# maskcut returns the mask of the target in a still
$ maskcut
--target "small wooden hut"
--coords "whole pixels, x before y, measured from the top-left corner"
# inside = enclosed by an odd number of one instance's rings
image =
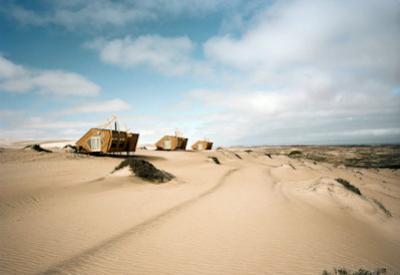
[[[173,136],[167,135],[163,137],[154,145],[157,147],[157,150],[165,150],[169,151],[178,150],[186,150],[188,139],[183,137],[177,136]]]
[[[213,142],[208,141],[204,140],[199,140],[191,146],[193,150],[201,151],[202,150],[211,150],[213,145]]]
[[[119,152],[135,152],[139,136],[139,134],[133,133],[129,133],[125,131],[112,130],[108,129],[96,128],[91,128],[88,132],[81,137],[76,143],[76,145],[78,152],[91,153],[103,153],[103,154]]]

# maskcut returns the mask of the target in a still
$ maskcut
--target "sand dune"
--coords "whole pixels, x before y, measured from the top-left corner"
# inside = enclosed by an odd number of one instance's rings
[[[266,274],[321,274],[322,270],[338,266],[353,268],[368,268],[385,267],[391,272],[400,272],[400,238],[397,234],[400,230],[400,176],[397,171],[386,169],[368,169],[350,168],[275,155],[268,157],[262,151],[218,150],[211,152],[175,152],[139,151],[137,156],[174,175],[175,179],[163,184],[152,184],[135,176],[127,167],[113,173],[114,168],[121,162],[122,158],[81,156],[65,152],[43,153],[5,148],[0,154],[0,273],[9,274]],[[360,189],[361,196],[350,191],[337,182],[335,178],[344,178]],[[216,164],[209,156],[217,157],[221,165]]]

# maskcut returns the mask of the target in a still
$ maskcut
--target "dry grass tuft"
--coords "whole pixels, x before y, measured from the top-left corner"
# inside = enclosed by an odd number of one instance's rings
[[[175,177],[173,175],[165,171],[158,169],[152,164],[146,160],[133,158],[128,158],[123,161],[116,167],[115,166],[114,172],[127,166],[129,166],[135,175],[146,180],[157,183],[164,183],[170,181]]]
[[[31,150],[35,151],[40,152],[52,153],[52,151],[41,147],[39,144],[33,144],[31,145],[26,146],[25,145],[24,150]]]
[[[218,158],[216,157],[210,156],[209,158],[213,160],[215,164],[220,165],[221,164]]]
[[[356,194],[361,196],[362,195],[360,190],[356,187],[346,180],[341,178],[336,178],[338,179],[334,179],[339,183],[342,184],[346,189]]]
[[[390,211],[379,201],[373,198],[372,197],[373,202],[385,213],[387,217],[392,217],[392,215]]]

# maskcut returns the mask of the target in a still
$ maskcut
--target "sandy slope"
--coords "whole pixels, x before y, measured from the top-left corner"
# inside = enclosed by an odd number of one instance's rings
[[[81,157],[65,153],[40,153],[7,149],[0,152],[0,273],[11,274],[59,273],[72,274],[320,274],[322,270],[337,266],[374,268],[386,267],[393,272],[400,272],[400,238],[396,233],[400,232],[400,174],[394,171],[353,169],[274,156],[270,159],[260,152],[244,152],[216,151],[210,153],[141,151],[137,154],[176,176],[176,180],[160,185],[147,183],[123,171],[115,175],[110,172],[122,159],[115,158]],[[337,177],[345,178],[361,189],[362,197],[350,192],[335,181]],[[373,199],[383,204],[392,213],[390,218]],[[218,157],[223,165],[217,165],[209,159],[210,155]]]

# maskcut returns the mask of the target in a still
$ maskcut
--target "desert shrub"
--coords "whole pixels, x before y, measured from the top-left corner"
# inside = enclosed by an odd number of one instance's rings
[[[129,166],[131,170],[135,173],[135,175],[149,181],[158,183],[162,183],[167,182],[174,178],[173,175],[165,171],[158,169],[152,164],[146,160],[133,158],[128,158],[123,161],[116,167],[115,166],[114,172],[127,166]]]
[[[310,154],[306,154],[306,158],[314,161],[318,161],[320,162],[325,161],[327,160],[327,156],[320,153],[308,153]]]
[[[210,156],[209,158],[213,160],[215,164],[220,165],[221,164],[218,158],[216,157]]]
[[[238,159],[242,159],[242,158],[239,154],[235,153],[233,153]]]
[[[35,151],[40,152],[52,153],[52,151],[41,147],[39,144],[31,144],[33,145],[29,145],[23,148],[26,149],[30,149]]]
[[[271,154],[267,153],[265,153],[265,156],[269,157],[271,160],[272,158]]]
[[[63,149],[66,153],[67,152],[76,153],[78,151],[77,147],[69,144],[68,144],[64,146]]]
[[[375,199],[372,199],[377,206],[385,213],[387,217],[392,217],[392,215],[390,211],[379,201]]]
[[[252,153],[254,151],[250,149],[246,149],[246,150],[243,151],[247,153]]]
[[[295,150],[291,151],[288,155],[288,156],[293,158],[298,157],[300,157],[304,154],[300,151],[298,150]]]
[[[360,190],[356,187],[346,180],[341,178],[336,178],[338,179],[334,179],[339,183],[342,184],[346,189],[356,194],[361,196],[362,195]]]

